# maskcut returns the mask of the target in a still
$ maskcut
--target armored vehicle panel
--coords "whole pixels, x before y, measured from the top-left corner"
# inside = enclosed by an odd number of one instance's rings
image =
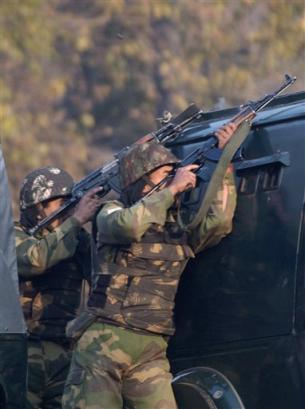
[[[11,202],[8,185],[4,161],[0,144],[0,216],[1,220],[0,227],[0,277],[1,281],[0,292],[0,409],[22,409],[24,406],[25,392],[27,355],[26,350],[26,329],[19,301],[17,270]]]
[[[268,108],[259,113],[243,146],[243,160],[235,163],[238,203],[234,220],[233,232],[217,246],[206,250],[191,261],[183,274],[176,300],[176,319],[177,331],[170,343],[169,354],[175,379],[174,384],[180,409],[236,409],[244,407],[248,409],[300,409],[305,407],[305,340],[304,325],[305,309],[304,278],[305,273],[304,210],[305,178],[305,91],[277,98]],[[208,135],[232,117],[239,110],[236,108],[204,114],[173,146],[174,152],[182,158],[198,146],[204,143]]]

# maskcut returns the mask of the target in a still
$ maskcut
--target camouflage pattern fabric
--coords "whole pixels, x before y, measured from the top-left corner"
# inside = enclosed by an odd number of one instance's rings
[[[73,354],[70,372],[66,384],[63,399],[63,409],[123,409],[123,398],[130,409],[177,409],[171,385],[172,376],[169,370],[169,365],[166,355],[167,342],[160,336],[139,334],[122,328],[103,323],[95,323],[87,330],[79,341],[76,349]]]
[[[186,243],[187,235],[183,230],[182,232],[174,221],[167,220],[163,226],[157,225],[150,226],[141,238],[141,242],[134,242],[127,245],[117,246],[115,257],[111,263],[109,259],[105,262],[104,254],[109,255],[108,248],[100,249],[100,274],[98,274],[88,301],[88,307],[95,310],[96,314],[109,322],[119,323],[123,326],[145,332],[152,332],[156,334],[172,335],[174,331],[173,316],[174,300],[181,274],[189,257],[194,257],[193,251]]]
[[[27,394],[26,409],[62,409],[61,403],[64,386],[70,365],[71,353],[69,348],[49,341],[32,341],[28,341],[28,389]]]
[[[229,169],[206,217],[196,229],[188,234],[186,243],[184,235],[178,232],[175,243],[173,234],[168,240],[166,223],[174,222],[174,215],[171,209],[174,203],[174,197],[167,188],[146,198],[129,208],[124,208],[123,204],[117,201],[105,204],[97,217],[97,223],[99,235],[98,252],[100,267],[93,280],[93,290],[89,298],[88,316],[75,319],[70,328],[78,335],[82,332],[78,322],[83,322],[84,330],[95,313],[97,322],[88,327],[78,342],[77,348],[73,355],[72,362],[64,394],[63,405],[64,409],[122,409],[122,399],[126,399],[131,408],[144,409],[165,409],[176,408],[170,385],[170,374],[165,354],[166,344],[161,355],[156,351],[143,360],[143,354],[151,350],[151,346],[141,345],[142,339],[163,340],[159,334],[165,331],[164,323],[172,321],[174,304],[172,298],[178,286],[180,274],[189,257],[193,256],[192,248],[200,251],[219,242],[232,228],[232,220],[236,203],[236,191],[232,172]],[[150,243],[148,237],[154,231],[152,238],[154,242]],[[124,312],[124,307],[128,307],[129,318]],[[170,291],[170,302],[163,302],[168,296]],[[158,236],[159,229],[159,242],[155,241]]]
[[[106,203],[98,214],[97,219],[98,230],[101,234],[100,241],[103,245],[109,245],[108,249],[112,254],[111,245],[117,245],[140,241],[142,236],[152,224],[163,225],[168,217],[167,212],[174,203],[174,199],[169,189],[164,189],[142,200],[132,207],[125,209],[122,203],[118,201],[114,201]],[[236,205],[236,190],[234,178],[232,170],[229,168],[224,178],[223,184],[218,190],[215,198],[211,205],[207,216],[197,228],[189,234],[189,245],[199,252],[206,248],[216,245],[224,237],[232,231],[232,221]],[[110,254],[107,259],[111,260],[113,258]]]
[[[74,183],[72,177],[64,170],[57,167],[50,166],[47,167],[36,169],[27,175],[24,180],[20,192],[20,207],[21,211],[41,202],[59,197],[66,196],[70,194]]]
[[[93,287],[88,303],[89,310],[105,320],[129,328],[171,336],[174,332],[173,313],[175,296],[181,274],[189,258],[194,256],[193,248],[199,251],[209,246],[217,244],[232,229],[232,219],[236,203],[236,194],[232,173],[228,173],[223,184],[211,206],[207,216],[196,229],[183,238],[183,232],[173,229],[173,234],[168,230],[171,224],[178,227],[175,221],[174,212],[170,209],[173,204],[174,199],[169,189],[165,189],[143,200],[130,208],[124,208],[120,202],[111,202],[106,204],[97,217],[98,229],[101,233],[99,237],[99,258],[100,270],[94,278]]]
[[[67,322],[75,318],[80,302],[82,283],[84,279],[90,280],[91,271],[90,254],[90,235],[82,229],[76,219],[70,217],[52,232],[45,232],[39,237],[29,236],[19,224],[15,225],[17,262],[21,293],[21,301],[28,328],[30,335],[38,336],[42,339],[60,341],[65,340],[65,329]]]
[[[135,182],[143,176],[146,175],[153,170],[161,166],[170,164],[173,165],[179,162],[178,158],[169,150],[162,145],[153,141],[140,144],[136,144],[121,158],[119,163],[121,188],[124,189]]]
[[[20,224],[15,224],[17,262],[21,293],[21,302],[28,327],[30,347],[28,351],[28,376],[29,380],[28,391],[28,409],[50,409],[60,408],[61,396],[69,365],[69,351],[64,345],[68,344],[65,332],[66,323],[75,318],[80,302],[83,279],[91,280],[90,246],[90,237],[74,218],[70,217],[52,232],[45,231],[37,237],[29,236],[23,229]]]

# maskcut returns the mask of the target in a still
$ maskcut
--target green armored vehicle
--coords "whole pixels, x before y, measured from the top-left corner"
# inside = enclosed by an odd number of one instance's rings
[[[11,202],[4,160],[2,153],[1,144],[0,146],[0,250],[0,278],[1,282],[0,291],[0,409],[23,409],[25,396],[27,355],[26,350],[26,329],[19,301],[19,297],[17,271]]]

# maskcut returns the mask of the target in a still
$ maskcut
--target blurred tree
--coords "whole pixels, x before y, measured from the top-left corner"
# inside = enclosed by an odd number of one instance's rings
[[[25,174],[34,167],[52,163],[65,167],[77,178],[111,157],[110,153],[155,128],[156,120],[165,109],[177,113],[193,101],[208,110],[220,104],[234,105],[259,96],[276,86],[286,71],[299,77],[293,91],[305,89],[305,6],[303,0],[178,0],[58,0],[46,2],[42,0],[0,0],[0,103],[1,135],[7,159],[10,178],[17,193],[17,185]]]

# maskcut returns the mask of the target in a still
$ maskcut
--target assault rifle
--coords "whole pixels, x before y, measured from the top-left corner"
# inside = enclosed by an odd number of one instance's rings
[[[166,181],[168,179],[172,178],[179,167],[183,167],[192,164],[196,164],[200,167],[193,171],[202,180],[207,181],[210,179],[211,173],[210,169],[204,165],[208,161],[213,162],[217,162],[221,155],[221,150],[217,148],[218,144],[218,140],[214,134],[210,134],[205,137],[206,141],[201,147],[197,148],[179,162],[179,164],[174,168],[172,173],[163,180],[147,193],[144,197],[148,196],[159,189]],[[262,98],[256,101],[250,101],[246,104],[241,106],[240,111],[231,119],[227,123],[227,124],[232,122],[239,126],[246,121],[251,122],[259,112],[269,104],[279,95],[296,81],[296,77],[292,77],[285,73],[285,80],[281,86],[272,93],[266,95]]]
[[[116,191],[120,190],[118,179],[119,171],[119,160],[131,147],[124,147],[119,153],[115,155],[115,159],[111,162],[93,171],[80,181],[75,183],[72,189],[71,196],[53,213],[39,222],[36,226],[28,230],[29,234],[34,235],[39,231],[47,227],[55,220],[61,217],[74,207],[87,192],[92,189],[98,187],[103,187],[97,196],[104,197],[112,188]],[[195,104],[191,104],[187,109],[174,118],[166,112],[162,121],[163,126],[159,129],[139,139],[136,144],[154,140],[161,144],[165,144],[173,141],[180,135],[185,128],[202,115],[203,111],[199,109]]]
[[[209,168],[205,167],[205,163],[207,160],[215,162],[219,160],[221,154],[221,150],[217,149],[218,141],[214,134],[210,134],[207,143],[193,151],[179,163],[179,167],[185,166],[189,164],[197,164],[200,166],[194,172],[202,179],[206,181],[210,179],[210,173]],[[264,96],[264,97],[256,101],[251,101],[244,105],[242,105],[240,110],[232,119],[227,122],[227,124],[232,122],[239,127],[242,123],[247,122],[251,123],[259,111],[260,111],[273,101],[273,100],[296,81],[296,77],[292,77],[285,73],[285,80],[281,86],[272,93]],[[239,159],[241,157],[236,157],[235,161]]]
[[[178,168],[186,166],[190,164],[197,164],[198,168],[192,171],[198,176],[196,188],[182,194],[180,208],[180,216],[178,219],[181,226],[186,229],[194,228],[202,218],[202,206],[206,212],[209,206],[203,200],[206,196],[209,184],[217,168],[218,170],[217,180],[220,181],[220,175],[223,176],[228,165],[232,160],[237,161],[241,159],[239,148],[246,136],[238,136],[237,132],[229,142],[229,146],[224,148],[224,152],[218,148],[218,140],[213,133],[205,137],[206,141],[179,162],[170,174],[146,194],[145,198],[161,188],[160,187],[173,178]],[[240,111],[231,119],[227,123],[233,122],[239,127],[247,122],[250,123],[258,113],[279,95],[296,81],[296,77],[292,77],[285,73],[285,79],[282,85],[272,93],[267,95],[256,101],[251,101],[241,107]],[[219,172],[219,161],[223,158],[226,164]],[[182,213],[188,214],[188,222],[184,223]],[[193,216],[193,222],[189,221]],[[212,193],[208,195],[212,197]]]

